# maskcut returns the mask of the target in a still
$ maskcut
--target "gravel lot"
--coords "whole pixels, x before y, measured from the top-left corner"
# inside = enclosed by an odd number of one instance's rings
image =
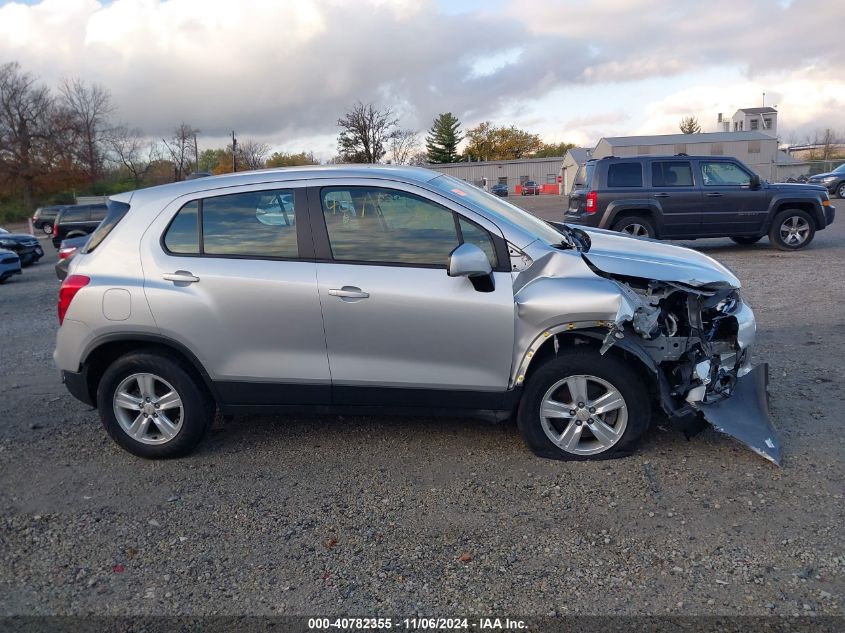
[[[67,395],[52,364],[57,282],[53,273],[54,250],[45,239],[46,258],[0,288],[0,334],[3,344],[0,390],[6,403],[0,426],[0,614],[429,614],[842,614],[845,595],[843,411],[845,407],[845,202],[836,200],[841,218],[806,251],[788,254],[769,249],[767,242],[741,248],[726,240],[689,242],[737,271],[759,322],[757,357],[771,363],[772,410],[784,444],[785,464],[781,470],[720,434],[708,430],[688,442],[680,433],[654,428],[633,457],[602,463],[561,463],[532,457],[512,424],[495,426],[470,420],[362,418],[240,418],[220,423],[192,457],[168,462],[146,462],[121,451],[105,434],[95,413]],[[550,197],[511,199],[549,218],[562,217],[563,200]]]

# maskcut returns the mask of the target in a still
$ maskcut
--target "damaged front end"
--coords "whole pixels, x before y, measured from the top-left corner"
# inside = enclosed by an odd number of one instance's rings
[[[755,339],[756,325],[753,312],[743,301],[739,290],[725,282],[693,286],[675,282],[650,280],[609,273],[599,270],[584,258],[595,273],[617,283],[624,297],[616,318],[609,326],[601,348],[602,354],[615,345],[649,358],[660,386],[662,407],[674,425],[690,436],[703,428],[702,417],[719,431],[733,437],[776,464],[781,464],[780,444],[769,415],[766,392],[768,373],[766,364],[752,368],[749,349]]]

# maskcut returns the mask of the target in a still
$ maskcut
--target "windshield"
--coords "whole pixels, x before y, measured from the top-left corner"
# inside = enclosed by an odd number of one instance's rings
[[[833,170],[833,173],[845,173],[845,163],[842,163],[844,164],[840,165]]]
[[[562,235],[546,222],[515,206],[503,200],[468,183],[447,175],[442,175],[432,180],[427,183],[439,190],[460,198],[493,214],[498,216],[532,235],[552,245],[560,244],[562,240]]]

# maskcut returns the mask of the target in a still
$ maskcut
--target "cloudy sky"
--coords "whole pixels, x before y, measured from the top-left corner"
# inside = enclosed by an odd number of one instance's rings
[[[845,66],[842,62],[840,29],[845,20],[843,0],[716,0],[689,2],[674,0],[81,0],[0,1],[0,62],[15,61],[53,86],[64,76],[80,77],[109,87],[122,120],[152,135],[164,135],[183,119],[202,130],[205,146],[222,145],[229,130],[288,151],[312,150],[324,160],[335,154],[336,120],[357,99],[394,108],[403,126],[426,131],[437,112],[453,111],[467,128],[484,120],[521,127],[540,134],[544,140],[594,144],[601,136],[676,132],[681,116],[696,114],[705,131],[714,131],[716,114],[763,103],[779,106],[779,132],[784,142],[799,142],[828,126],[845,134]]]

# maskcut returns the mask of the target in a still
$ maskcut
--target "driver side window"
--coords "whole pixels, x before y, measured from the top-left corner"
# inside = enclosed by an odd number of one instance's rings
[[[450,252],[464,241],[477,245],[491,257],[491,265],[496,265],[492,240],[487,232],[465,219],[457,217],[452,211],[431,201],[403,191],[371,187],[330,187],[321,189],[321,201],[333,258],[340,261],[384,263],[446,267]]]

